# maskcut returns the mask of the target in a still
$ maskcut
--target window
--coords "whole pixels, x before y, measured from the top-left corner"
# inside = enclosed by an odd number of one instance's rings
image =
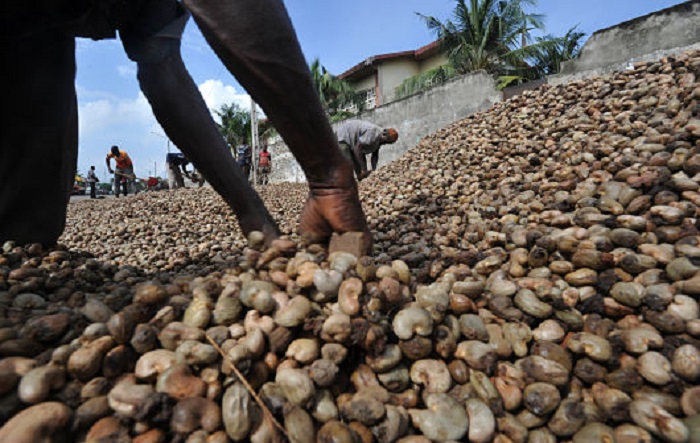
[[[366,93],[365,94],[365,109],[372,109],[376,107],[376,89],[377,88],[373,87],[362,92]]]
[[[376,89],[377,88],[373,87],[368,89],[358,91],[358,94],[364,102],[364,110],[372,109],[376,107]],[[359,111],[355,103],[352,103],[345,106],[342,110],[349,112],[356,113]]]

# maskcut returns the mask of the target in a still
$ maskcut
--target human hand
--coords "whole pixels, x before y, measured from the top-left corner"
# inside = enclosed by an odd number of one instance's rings
[[[338,172],[332,183],[309,183],[310,190],[305,207],[302,213],[299,228],[300,235],[306,240],[312,242],[322,242],[328,240],[333,233],[358,232],[367,232],[367,243],[362,247],[369,253],[372,243],[371,236],[359,198],[356,184],[353,178],[353,172],[351,166],[346,167]]]

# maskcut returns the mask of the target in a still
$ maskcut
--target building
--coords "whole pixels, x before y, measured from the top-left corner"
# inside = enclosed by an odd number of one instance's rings
[[[377,55],[368,58],[339,75],[339,79],[347,81],[356,91],[365,93],[365,109],[371,109],[395,100],[395,89],[406,79],[425,72],[429,70],[448,63],[447,57],[441,52],[439,42],[435,41],[415,50]]]

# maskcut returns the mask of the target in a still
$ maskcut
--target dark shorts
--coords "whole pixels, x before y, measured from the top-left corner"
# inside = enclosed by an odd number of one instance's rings
[[[152,63],[162,61],[179,49],[181,39],[189,14],[177,0],[57,0],[46,2],[36,2],[24,0],[3,0],[3,13],[0,19],[0,41],[10,41],[38,34],[51,30],[57,30],[76,37],[84,37],[96,40],[116,38],[117,30],[128,57],[134,62]]]

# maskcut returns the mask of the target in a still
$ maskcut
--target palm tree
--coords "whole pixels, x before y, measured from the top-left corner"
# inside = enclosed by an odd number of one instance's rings
[[[222,105],[220,109],[215,111],[217,115],[221,118],[221,122],[216,125],[230,146],[234,147],[242,143],[250,141],[251,131],[251,117],[249,112],[243,109],[235,103],[227,105]]]
[[[530,13],[526,13],[523,7],[525,5],[532,7],[536,6],[538,0],[514,0],[510,1],[501,1],[498,6],[501,16],[507,16],[509,17],[501,22],[506,23],[514,23],[518,25],[515,32],[520,35],[520,47],[525,48],[531,40],[531,36],[530,32],[534,30],[544,30],[544,20],[545,16],[542,14]]]
[[[496,75],[519,74],[528,69],[526,59],[540,46],[545,46],[552,43],[544,41],[528,44],[531,30],[543,28],[543,16],[538,14],[526,14],[523,5],[535,5],[537,0],[467,0],[457,0],[453,15],[453,19],[443,22],[434,17],[418,14],[426,23],[428,27],[440,40],[450,62],[460,74],[483,69]]]
[[[586,33],[576,30],[577,26],[573,26],[563,37],[556,37],[549,35],[542,37],[538,37],[537,40],[546,40],[555,42],[555,45],[547,45],[539,48],[532,57],[533,67],[539,77],[558,73],[561,68],[561,63],[577,57],[580,51],[583,37]]]
[[[364,102],[360,100],[357,94],[347,82],[330,73],[320,62],[318,57],[311,62],[310,68],[312,79],[322,104],[324,108],[331,118],[338,114],[343,114],[342,109],[348,105],[355,103],[360,109]]]

